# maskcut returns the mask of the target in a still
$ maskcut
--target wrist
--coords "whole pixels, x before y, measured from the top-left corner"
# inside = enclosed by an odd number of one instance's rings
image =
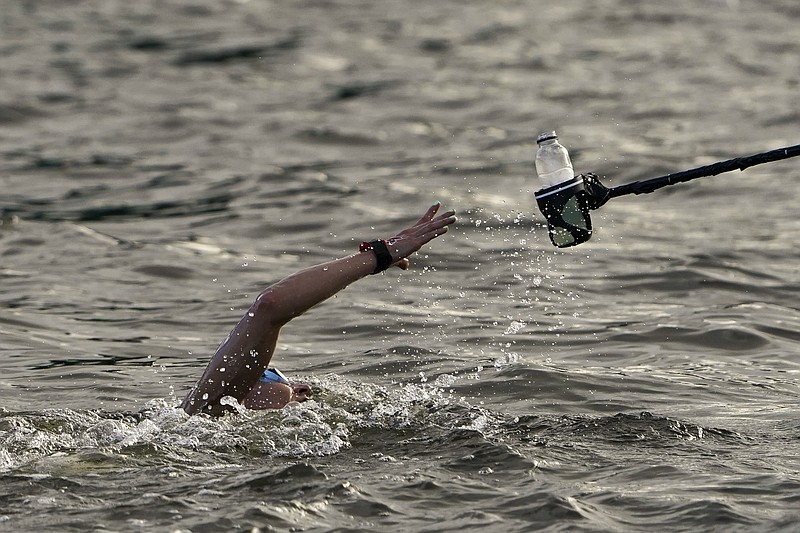
[[[376,274],[386,270],[395,262],[390,252],[386,240],[374,240],[376,241],[362,242],[358,249],[362,253],[373,253],[376,259],[376,266],[372,274]]]

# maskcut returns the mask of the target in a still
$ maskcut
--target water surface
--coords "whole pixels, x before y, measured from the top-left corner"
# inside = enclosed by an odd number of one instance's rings
[[[596,236],[573,250],[552,249],[533,201],[535,136],[556,128],[580,172],[595,171],[611,186],[799,142],[800,9],[791,0],[678,2],[471,2],[245,1],[105,2],[80,0],[10,4],[0,15],[0,212],[0,528],[12,531],[224,530],[365,531],[644,531],[794,531],[799,523],[798,397],[798,162],[789,159],[636,197],[618,198],[594,213]],[[297,269],[354,251],[362,240],[390,236],[437,199],[459,211],[459,225],[415,258],[412,270],[367,278],[285,327],[275,361],[283,371],[322,388],[315,401],[276,412],[248,412],[224,419],[190,418],[175,408],[220,342],[262,288]]]

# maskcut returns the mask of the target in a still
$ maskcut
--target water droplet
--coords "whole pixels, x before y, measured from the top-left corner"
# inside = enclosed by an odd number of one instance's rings
[[[250,317],[254,317],[255,316],[254,312],[250,311],[252,312],[248,312],[248,316]]]
[[[203,400],[207,400],[209,396],[208,393],[204,393],[206,394],[203,394],[202,398]]]

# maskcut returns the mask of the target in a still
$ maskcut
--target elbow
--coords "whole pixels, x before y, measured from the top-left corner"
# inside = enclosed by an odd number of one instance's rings
[[[289,321],[292,317],[287,315],[282,304],[276,297],[273,291],[267,289],[260,293],[251,307],[249,315],[255,320],[263,324],[268,324],[276,327],[280,327]]]

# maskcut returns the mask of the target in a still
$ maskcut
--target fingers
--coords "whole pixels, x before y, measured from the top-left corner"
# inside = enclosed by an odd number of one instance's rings
[[[408,233],[403,236],[404,239],[412,239],[416,242],[414,251],[418,250],[422,245],[426,244],[435,238],[447,233],[448,227],[457,220],[452,213],[449,212],[444,215],[440,216],[426,224],[415,227],[413,231]]]
[[[448,230],[448,226],[447,225],[431,230],[417,237],[421,240],[421,244],[425,244],[429,242],[435,238],[445,234]]]
[[[455,210],[451,209],[446,212],[435,219],[431,222],[436,222],[441,220],[444,225],[448,225],[452,224],[457,221],[455,215]]]
[[[437,201],[430,207],[429,207],[425,214],[416,222],[414,226],[415,226],[431,221],[434,216],[441,206],[441,202]]]
[[[410,229],[409,233],[410,235],[419,236],[448,226],[456,222],[455,214],[455,210],[450,210],[435,218],[424,223],[421,223]]]
[[[408,257],[419,250],[421,246],[446,233],[450,225],[456,222],[455,211],[451,209],[437,217],[436,215],[442,204],[435,202],[415,225],[403,231],[386,241],[393,258],[400,258],[395,261],[394,265],[404,270],[408,269],[410,264]]]

